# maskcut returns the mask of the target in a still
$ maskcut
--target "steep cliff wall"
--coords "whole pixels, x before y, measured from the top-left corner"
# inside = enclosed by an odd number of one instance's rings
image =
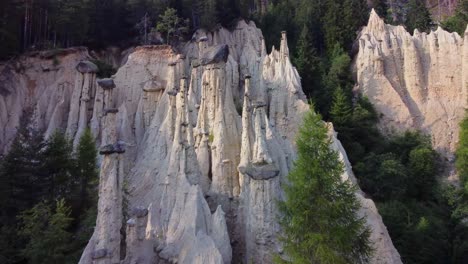
[[[275,219],[277,211],[275,200],[282,198],[281,185],[292,166],[295,158],[294,138],[305,112],[309,109],[300,84],[300,77],[290,61],[286,33],[282,32],[280,49],[267,54],[261,32],[254,24],[241,21],[232,32],[222,29],[212,33],[198,31],[178,54],[168,46],[151,46],[137,47],[128,57],[127,61],[112,78],[95,81],[95,66],[89,62],[87,52],[81,51],[61,57],[61,64],[45,89],[38,85],[44,73],[35,68],[28,71],[9,70],[9,84],[0,98],[10,114],[0,119],[3,131],[10,131],[7,138],[11,140],[17,120],[26,104],[17,107],[13,102],[25,100],[36,109],[35,118],[47,134],[59,127],[76,141],[86,125],[90,126],[100,146],[101,162],[98,215],[95,231],[82,256],[80,263],[163,263],[175,261],[179,263],[271,263],[273,254],[282,252],[282,246],[277,240],[279,226]],[[376,253],[372,263],[401,263],[398,253],[394,248],[373,202],[356,193],[363,205],[361,212],[370,225]],[[355,181],[344,151],[331,128],[330,133],[346,167],[342,179]],[[57,87],[64,82],[71,83],[65,95],[55,100]],[[44,89],[44,96],[28,96],[18,92],[28,88],[35,94]],[[44,62],[37,58],[26,58],[36,65]],[[10,116],[15,116],[16,123],[8,121]],[[126,239],[121,236],[121,230],[126,230]],[[28,78],[36,81],[26,86]]]
[[[453,153],[456,147],[458,139],[458,126],[468,105],[468,28],[462,38],[456,33],[446,32],[440,28],[427,34],[416,31],[411,36],[403,27],[388,25],[372,10],[368,24],[362,31],[358,40],[359,51],[355,61],[358,89],[369,98],[381,115],[381,126],[387,131],[395,130],[416,129],[431,135],[434,147],[451,163],[454,158]]]
[[[86,105],[91,100],[94,93],[95,81],[95,69],[88,69],[84,67],[77,68],[78,62],[89,58],[86,48],[75,48],[58,51],[44,52],[23,56],[16,60],[0,65],[0,154],[4,153],[13,140],[23,110],[28,107],[34,108],[34,119],[37,127],[43,131],[47,137],[57,129],[66,130],[71,137],[75,137],[76,132],[80,133],[87,120],[82,115],[88,115]]]

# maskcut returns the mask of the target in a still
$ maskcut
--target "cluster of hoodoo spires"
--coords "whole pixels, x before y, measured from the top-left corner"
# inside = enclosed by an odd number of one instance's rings
[[[56,129],[63,129],[75,144],[89,126],[99,146],[100,158],[100,176],[98,214],[95,230],[79,263],[236,263],[243,262],[270,263],[274,254],[284,254],[277,236],[280,231],[275,200],[282,198],[281,186],[292,167],[296,156],[294,141],[304,113],[309,110],[298,73],[290,61],[286,32],[282,32],[280,48],[267,54],[261,31],[251,22],[240,21],[233,31],[222,28],[214,32],[197,31],[178,54],[168,46],[145,46],[135,48],[115,75],[106,79],[96,79],[97,66],[90,62],[87,51],[79,49],[60,56],[60,66],[53,66],[53,60],[39,57],[24,57],[18,63],[36,66],[19,71],[14,66],[0,67],[3,76],[8,76],[0,88],[0,114],[0,138],[0,147],[3,152],[13,137],[22,110],[29,104],[35,107],[34,121],[48,138]],[[465,73],[466,63],[454,54],[466,54],[467,39],[441,31],[411,36],[399,28],[386,25],[373,13],[368,24],[359,37],[359,50],[355,66],[359,88],[392,123],[405,115],[404,108],[408,106],[408,118],[422,129],[431,128],[437,145],[439,135],[436,128],[437,120],[446,120],[450,128],[458,117],[460,97],[466,96],[466,78],[453,70],[459,65]],[[362,206],[361,211],[372,231],[371,237],[375,250],[371,263],[402,263],[373,202],[356,191]],[[346,155],[330,124],[330,136],[346,167],[342,179],[356,182]],[[425,109],[433,108],[441,104],[446,114],[431,116]],[[446,84],[463,94],[457,97],[448,90],[441,89]],[[431,120],[435,121],[432,127],[424,125]],[[387,94],[385,98],[378,97],[380,92]],[[446,99],[434,96],[442,93]]]

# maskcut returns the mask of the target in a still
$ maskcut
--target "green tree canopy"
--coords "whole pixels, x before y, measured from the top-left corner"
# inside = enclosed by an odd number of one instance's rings
[[[463,36],[467,26],[468,22],[468,0],[462,0],[458,1],[457,7],[454,15],[448,18],[444,21],[442,22],[442,26],[447,30],[451,32],[456,32],[461,36]]]
[[[431,16],[429,10],[426,8],[425,1],[419,0],[409,0],[408,5],[406,18],[405,25],[408,31],[412,34],[415,29],[417,29],[422,32],[426,32],[430,29],[432,22]]]
[[[287,179],[288,183],[284,185],[285,200],[278,203],[281,215],[279,220],[284,232],[282,239],[288,261],[281,260],[277,262],[296,263],[364,263],[372,253],[369,243],[369,230],[366,226],[364,219],[357,215],[360,205],[354,193],[355,189],[349,181],[342,181],[343,165],[339,159],[337,152],[330,148],[331,143],[326,126],[319,115],[311,111],[306,114],[297,139],[298,157],[292,170]]]
[[[166,33],[166,42],[169,43],[171,37],[181,37],[183,34],[188,32],[188,21],[181,18],[177,15],[177,10],[171,8],[167,8],[164,14],[160,15],[160,21],[156,24],[156,29],[161,32]]]
[[[22,255],[32,264],[43,264],[50,263],[54,264],[71,263],[70,259],[67,254],[70,250],[72,235],[68,230],[72,221],[70,217],[71,209],[66,206],[64,198],[57,201],[53,208],[46,203],[42,202],[38,204],[31,209],[24,212],[20,215],[22,226],[20,230],[20,235],[26,238],[28,242],[22,251]]]

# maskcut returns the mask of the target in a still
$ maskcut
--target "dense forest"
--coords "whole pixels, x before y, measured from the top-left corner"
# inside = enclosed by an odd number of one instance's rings
[[[62,132],[58,131],[46,140],[42,137],[42,132],[35,129],[31,122],[32,110],[27,110],[21,119],[17,135],[13,142],[9,153],[0,159],[0,263],[77,263],[84,247],[92,234],[97,212],[97,188],[98,184],[97,151],[91,131],[87,130],[74,150],[72,143]]]
[[[160,35],[156,27],[167,8],[174,8],[180,18],[187,21],[187,30],[182,38],[188,39],[193,31],[200,28],[214,29],[219,25],[231,28],[239,18],[252,19],[265,31],[268,46],[272,45],[273,34],[285,29],[289,31],[294,47],[305,26],[309,32],[312,43],[320,54],[326,47],[329,51],[336,41],[342,46],[350,47],[359,28],[365,23],[369,9],[366,1],[356,0],[342,1],[262,0],[2,0],[0,4],[0,58],[4,59],[28,50],[49,49],[83,45],[93,49],[100,49],[111,45],[125,47],[141,44],[158,44],[165,41]],[[432,25],[429,13],[422,0],[404,0],[390,1],[374,0],[370,3],[388,23],[405,24],[411,32],[416,28],[428,31]],[[468,18],[466,0],[462,0],[454,16],[447,19],[443,24],[448,30],[463,32]]]
[[[377,128],[379,117],[369,101],[353,92],[354,82],[350,70],[354,42],[360,28],[366,24],[371,6],[389,23],[402,24],[411,32],[416,28],[427,32],[437,26],[422,0],[371,1],[370,6],[363,0],[271,0],[76,0],[2,0],[0,6],[0,58],[7,59],[26,51],[67,47],[81,45],[94,49],[100,49],[112,45],[124,48],[135,45],[170,43],[175,45],[181,40],[189,39],[194,30],[201,28],[216,30],[219,25],[230,28],[241,18],[255,21],[262,30],[268,47],[278,46],[278,31],[287,30],[293,63],[302,77],[303,89],[325,121],[332,121],[348,154],[362,189],[371,198],[375,200],[395,245],[402,257],[403,263],[468,263],[468,228],[466,221],[468,214],[468,151],[468,120],[461,123],[462,133],[457,159],[462,188],[453,187],[440,180],[443,171],[441,159],[433,149],[429,138],[413,131],[389,137],[381,134]],[[1,206],[0,263],[44,263],[43,256],[48,255],[48,263],[66,263],[65,256],[75,256],[66,260],[75,263],[91,233],[95,215],[97,176],[95,149],[90,133],[86,133],[75,151],[65,136],[59,132],[46,141],[29,125],[27,112],[23,118],[19,132],[8,154],[0,158],[0,200]],[[468,19],[468,0],[461,0],[455,14],[439,24],[451,31],[464,32]],[[177,28],[169,28],[165,20],[177,21]],[[318,117],[311,116],[311,123]]]

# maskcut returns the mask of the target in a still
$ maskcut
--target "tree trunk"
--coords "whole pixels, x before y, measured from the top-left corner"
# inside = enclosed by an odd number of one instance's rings
[[[27,40],[28,32],[27,34],[28,28],[28,2],[25,2],[25,13],[24,20],[23,37],[23,50],[26,50],[27,46]]]

